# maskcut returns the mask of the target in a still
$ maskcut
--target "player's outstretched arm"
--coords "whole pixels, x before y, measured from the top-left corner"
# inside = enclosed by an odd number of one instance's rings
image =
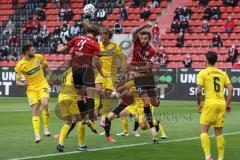
[[[143,29],[152,27],[154,25],[151,23],[147,23],[137,28],[132,32],[133,40],[134,41],[136,41],[138,38],[138,33],[142,31]]]
[[[57,49],[57,52],[60,53],[61,53],[69,49],[70,48],[66,45],[64,45],[60,44]]]
[[[202,110],[202,86],[201,85],[197,85],[197,89],[196,93],[197,97],[198,111],[200,114]]]
[[[141,71],[142,72],[151,70],[152,66],[152,64],[148,62],[145,66],[135,66],[130,64],[128,65],[128,69],[130,69],[132,71]]]
[[[230,104],[231,106],[231,101],[233,93],[233,87],[231,83],[229,85],[228,83],[226,87],[228,91],[227,94],[228,92],[226,103],[227,107],[226,105],[226,111],[229,112],[231,111],[231,107]]]

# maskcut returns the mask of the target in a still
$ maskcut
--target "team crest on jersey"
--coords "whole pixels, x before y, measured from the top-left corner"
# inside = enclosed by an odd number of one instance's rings
[[[151,54],[148,52],[149,51],[145,52],[145,56],[149,56]]]
[[[38,59],[36,62],[35,60],[35,65],[39,65],[40,63],[40,61]]]

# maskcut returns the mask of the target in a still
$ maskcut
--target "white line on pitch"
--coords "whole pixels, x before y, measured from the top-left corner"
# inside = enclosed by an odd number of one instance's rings
[[[73,152],[69,152],[59,153],[49,154],[37,156],[27,157],[11,159],[9,160],[25,160],[30,159],[43,158],[56,156],[67,155],[72,154],[81,153],[81,151],[71,151]],[[89,149],[88,152],[100,151],[104,150],[108,150],[122,148],[126,148],[130,147],[141,146],[149,144],[150,144],[152,143],[140,143],[127,145],[123,145],[110,147],[99,148],[93,149]],[[159,143],[165,143],[178,142],[194,140],[201,138],[199,137],[193,137],[191,138],[179,139],[168,141],[162,141]],[[233,133],[228,133],[224,134],[225,136],[232,135],[240,134],[240,132],[231,132]],[[212,137],[214,137],[214,135],[209,136]]]
[[[4,112],[2,113],[9,112],[31,112],[31,109],[25,110],[27,109],[20,110],[22,109],[17,110],[19,109],[15,110],[0,110],[0,113]],[[50,111],[54,111],[52,108]]]

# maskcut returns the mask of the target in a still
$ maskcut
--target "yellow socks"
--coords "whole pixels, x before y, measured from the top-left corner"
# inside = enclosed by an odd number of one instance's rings
[[[126,117],[122,117],[121,120],[121,122],[123,130],[124,133],[128,133],[128,122]]]
[[[203,151],[204,149],[205,156],[208,157],[211,155],[210,150],[210,141],[208,133],[203,133],[200,135]]]
[[[100,103],[100,99],[97,95],[94,99],[95,110],[98,110]]]
[[[77,136],[78,134],[79,146],[81,147],[85,146],[85,125],[81,122],[79,122],[78,125]]]
[[[223,159],[224,157],[224,147],[225,141],[223,135],[218,136],[216,137],[217,145],[218,155],[219,159]]]
[[[49,112],[46,110],[42,110],[42,118],[44,129],[44,130],[48,130],[49,120]]]
[[[110,99],[103,99],[103,103],[102,114],[102,120],[104,117],[104,120],[107,115],[109,110],[111,100],[110,102]]]
[[[162,125],[161,124],[160,122],[159,124],[159,128],[161,136],[162,135],[166,135],[165,131]]]
[[[40,120],[39,116],[33,116],[32,119],[33,126],[34,130],[35,136],[40,136]]]
[[[70,125],[66,124],[65,123],[61,130],[59,138],[59,143],[60,145],[64,145],[64,142],[69,131],[71,127]]]

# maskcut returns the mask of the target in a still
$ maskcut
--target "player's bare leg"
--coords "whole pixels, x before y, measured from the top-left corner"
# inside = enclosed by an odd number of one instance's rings
[[[42,98],[41,101],[41,105],[43,110],[42,111],[42,118],[44,129],[44,136],[49,136],[51,135],[49,131],[49,112],[50,114],[49,109],[49,105],[48,107],[49,102],[48,98]]]
[[[153,123],[153,117],[150,106],[151,104],[151,103],[147,94],[146,95],[145,93],[141,95],[142,101],[143,99],[144,107],[144,113],[146,117],[146,119],[148,123],[150,128],[151,134],[153,138],[157,136],[157,132],[156,128]]]
[[[40,125],[39,110],[39,104],[35,104],[31,106],[32,112],[33,118],[32,116],[32,120],[35,136],[35,143],[39,143],[41,141],[40,132]]]
[[[105,119],[105,124],[104,128],[106,137],[106,141],[109,142],[114,142],[117,141],[113,139],[110,135],[111,125],[111,121],[116,118],[116,114],[112,112],[110,112]]]

